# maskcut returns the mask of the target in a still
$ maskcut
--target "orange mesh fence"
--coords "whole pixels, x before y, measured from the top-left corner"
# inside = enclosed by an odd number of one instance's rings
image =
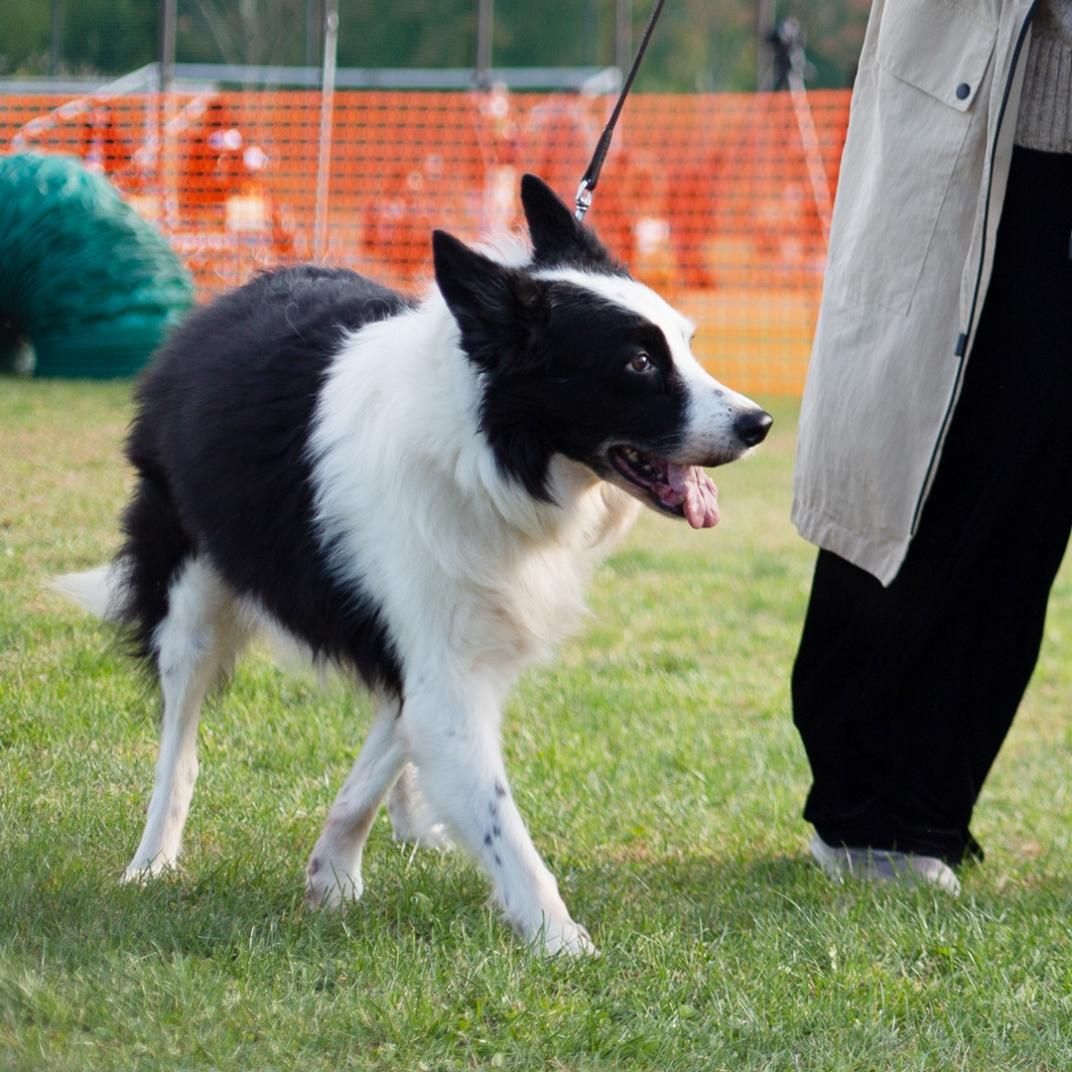
[[[419,289],[428,278],[429,234],[437,226],[471,240],[518,224],[518,182],[524,170],[543,175],[570,204],[612,101],[582,96],[490,93],[337,92],[334,100],[328,194],[318,205],[317,170],[320,136],[320,95],[316,92],[248,92],[116,96],[106,100],[0,96],[0,149],[72,153],[109,176],[141,213],[158,223],[190,267],[203,298],[241,282],[259,267],[304,258],[343,264],[407,290]],[[789,94],[635,95],[629,101],[588,219],[615,254],[700,324],[695,349],[716,375],[739,390],[761,393],[798,393],[802,385],[820,292],[829,211],[848,117],[848,92],[822,90],[797,99]]]

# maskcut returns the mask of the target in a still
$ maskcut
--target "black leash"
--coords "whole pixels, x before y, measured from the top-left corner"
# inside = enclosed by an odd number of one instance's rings
[[[590,206],[606,156],[609,150],[615,127],[665,2],[665,0],[656,0],[633,62],[611,115],[600,137],[590,163],[581,180],[575,199],[576,206],[575,217],[582,222]]]

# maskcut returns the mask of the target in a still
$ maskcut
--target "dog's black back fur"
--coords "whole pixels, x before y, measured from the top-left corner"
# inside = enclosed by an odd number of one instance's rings
[[[165,345],[137,388],[138,411],[128,439],[127,454],[138,473],[138,486],[124,518],[125,544],[120,556],[129,571],[121,614],[142,657],[150,656],[153,632],[166,615],[169,583],[186,559],[204,551],[236,594],[254,597],[290,632],[311,644],[315,655],[351,663],[369,684],[400,692],[401,669],[375,605],[350,584],[343,588],[334,578],[313,527],[314,508],[308,442],[317,399],[332,356],[337,352],[344,332],[395,315],[409,306],[402,296],[350,271],[304,265],[268,272],[193,314]]]

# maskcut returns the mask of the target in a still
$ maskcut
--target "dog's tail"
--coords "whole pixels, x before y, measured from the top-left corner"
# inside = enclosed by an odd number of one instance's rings
[[[52,579],[46,584],[49,589],[103,620],[117,622],[123,618],[122,595],[125,585],[125,571],[118,560],[109,564],[87,571],[59,576]]]

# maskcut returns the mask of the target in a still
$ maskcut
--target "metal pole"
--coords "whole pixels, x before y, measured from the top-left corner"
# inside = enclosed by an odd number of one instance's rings
[[[492,42],[494,19],[494,0],[477,0],[477,36],[476,81],[478,87],[486,88],[490,85],[492,61]]]
[[[832,197],[822,159],[820,143],[808,97],[804,76],[807,64],[800,25],[794,19],[788,19],[781,25],[789,48],[790,65],[787,80],[796,116],[810,182],[821,226],[824,242],[828,242],[832,208]]]
[[[312,67],[316,65],[320,22],[318,16],[319,0],[305,0],[305,39],[304,58],[305,66]]]
[[[54,77],[58,75],[62,56],[62,29],[63,15],[62,0],[51,0],[51,21],[49,59],[49,74]]]
[[[599,21],[599,16],[596,5],[596,0],[587,0],[584,13],[582,32],[584,36],[590,44],[594,52],[593,63],[598,63],[600,58],[599,53],[600,28]]]
[[[159,47],[159,91],[163,94],[170,91],[174,73],[176,46],[176,12],[177,0],[161,0],[160,8]]]
[[[615,39],[614,63],[623,77],[631,62],[633,49],[632,42],[632,0],[616,0]]]
[[[177,199],[174,195],[177,171],[173,147],[168,136],[169,98],[173,82],[176,48],[177,0],[161,0],[159,12],[158,102],[157,112],[158,134],[158,148],[157,161],[159,180],[161,218],[168,227],[173,226],[177,220]]]
[[[321,100],[314,236],[314,255],[317,260],[323,260],[327,251],[327,238],[333,115],[333,99],[335,84],[339,17],[338,12],[338,0],[325,0],[324,37],[321,89]]]
[[[768,38],[774,26],[774,0],[757,0],[756,5],[755,38],[755,67],[756,91],[762,91],[770,88],[768,81],[768,60],[770,49]]]

